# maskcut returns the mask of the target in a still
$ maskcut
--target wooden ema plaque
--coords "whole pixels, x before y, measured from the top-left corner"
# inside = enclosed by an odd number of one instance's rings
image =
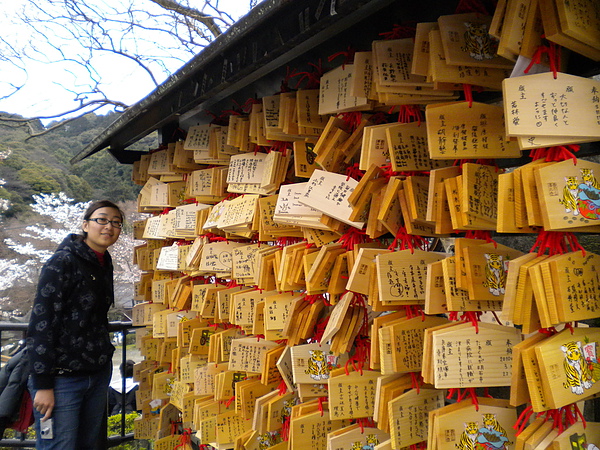
[[[477,397],[478,407],[469,398],[460,402],[442,407],[429,413],[430,433],[429,442],[436,444],[432,447],[439,450],[466,450],[468,445],[488,445],[493,448],[505,450],[512,447],[515,441],[515,432],[513,425],[517,418],[516,409],[509,406],[507,401]]]
[[[543,167],[535,172],[536,182],[540,198],[542,218],[545,231],[579,231],[598,232],[600,228],[600,213],[598,209],[600,205],[600,190],[596,175],[600,173],[600,164],[580,159],[575,164],[570,160]]]
[[[585,255],[580,251],[565,254],[548,261],[552,278],[551,283],[548,284],[548,289],[553,288],[559,322],[571,322],[595,318],[600,314],[599,296],[600,288],[600,256],[587,251]],[[549,280],[544,276],[544,284]]]
[[[473,102],[471,108],[468,102],[457,102],[438,105],[427,105],[426,112],[426,119],[430,157],[434,159],[455,159],[518,158],[521,154],[518,144],[507,139],[504,126],[504,112],[502,107]]]
[[[229,364],[229,370],[236,371],[234,370],[255,373],[262,373],[266,354],[269,350],[280,345],[270,340],[259,340],[256,338],[239,338],[232,341],[231,346]]]
[[[376,383],[377,378],[381,375],[379,372],[366,370],[361,373],[356,371],[352,371],[347,374],[343,368],[332,372],[330,377],[327,381],[328,391],[331,394],[329,404],[330,414],[332,419],[353,419],[372,416],[374,409],[374,402]]]
[[[591,47],[597,51],[589,57],[595,56],[591,59],[600,60],[600,19],[598,15],[599,8],[597,4],[591,0],[580,0],[574,3],[566,2],[554,1],[560,22],[561,32],[573,39],[580,41],[584,45]]]
[[[291,365],[293,376],[293,382],[296,384],[304,383],[302,384],[325,384],[329,378],[332,370],[339,368],[345,364],[348,358],[347,354],[337,356],[330,350],[330,346],[326,344],[305,344],[293,346],[290,350]]]
[[[328,434],[327,441],[327,448],[331,450],[359,449],[374,449],[379,444],[389,439],[389,434],[384,432],[377,428],[367,427],[360,427],[360,425],[354,424],[332,432]]]
[[[538,364],[540,368],[539,372],[545,399],[549,408],[558,408],[584,399],[600,392],[600,385],[596,382],[600,377],[600,365],[597,358],[598,343],[600,339],[600,330],[596,328],[575,328],[572,330],[566,329],[534,346]]]
[[[380,361],[382,373],[386,374],[412,372],[417,372],[421,370],[424,343],[423,341],[425,329],[448,323],[447,319],[440,317],[416,317],[408,319],[401,319],[379,328]]]
[[[398,252],[384,253],[376,256],[377,279],[379,290],[379,299],[385,305],[404,305],[423,304],[425,300],[425,287],[427,264],[443,259],[445,255],[440,253],[420,251],[403,250]]]
[[[513,62],[497,55],[497,40],[489,35],[489,31],[492,17],[476,13],[467,13],[441,16],[437,18],[445,56],[448,64],[459,66],[488,67],[508,69],[513,69]],[[477,40],[481,45],[475,45],[475,40]]]
[[[568,427],[558,436],[552,441],[552,448],[558,450],[566,450],[575,448],[578,444],[585,448],[591,445],[596,445],[600,440],[600,423],[587,421],[584,423],[578,422]]]
[[[478,333],[474,326],[466,328],[460,327],[450,327],[437,331],[432,332],[431,337],[433,369],[435,376],[434,384],[437,389],[452,388],[460,388],[484,386],[510,386],[512,366],[512,346],[521,341],[521,334],[514,328],[492,324],[480,323]]]
[[[508,78],[503,81],[504,107],[506,118],[506,135],[511,136],[533,136],[600,137],[600,126],[596,121],[597,105],[595,99],[600,88],[600,82],[595,80],[562,73],[555,79],[552,73],[543,73],[524,77]]]
[[[469,298],[473,300],[479,300],[502,301],[504,297],[507,273],[507,262],[520,256],[522,252],[500,244],[491,243],[466,247],[463,253],[465,263],[467,284],[466,288],[469,293]]]
[[[332,432],[346,427],[350,422],[347,420],[334,420],[330,418],[329,411],[326,410],[321,413],[319,410],[296,417],[292,417],[290,428],[290,438],[289,445],[293,448],[327,448],[327,436]]]
[[[412,389],[388,402],[390,430],[393,446],[393,448],[401,448],[420,443],[427,440],[428,427],[429,423],[429,412],[444,406],[445,391],[432,389]]]
[[[440,83],[457,84],[466,83],[482,87],[493,90],[500,90],[502,81],[511,74],[509,69],[476,67],[472,65],[451,65],[447,60],[443,46],[443,39],[440,30],[433,29],[429,31],[430,57],[429,65],[432,79],[435,83]]]

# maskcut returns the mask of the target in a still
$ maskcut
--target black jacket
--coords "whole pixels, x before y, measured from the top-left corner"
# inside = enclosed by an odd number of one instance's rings
[[[5,428],[16,419],[27,384],[27,379],[29,375],[29,371],[27,353],[27,349],[22,349],[11,358],[0,370],[0,439],[2,438]]]
[[[55,376],[72,375],[80,375],[97,372],[111,363],[114,347],[109,339],[107,312],[114,301],[112,260],[108,252],[104,252],[104,266],[102,266],[95,252],[85,243],[80,235],[70,234],[60,245],[54,254],[43,266],[39,280],[35,299],[28,330],[27,345],[31,362],[31,372],[35,389],[53,389]]]

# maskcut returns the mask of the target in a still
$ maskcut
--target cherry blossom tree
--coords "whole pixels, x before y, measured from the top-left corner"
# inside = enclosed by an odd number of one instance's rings
[[[3,295],[18,285],[19,289],[26,290],[33,293],[41,267],[68,233],[77,233],[80,229],[83,215],[90,202],[75,202],[63,193],[35,195],[31,209],[40,218],[48,219],[49,223],[36,223],[26,226],[13,237],[4,239],[4,245],[15,257],[0,259],[0,310],[4,311],[3,316],[17,316],[25,314],[29,305],[22,305],[18,308],[11,304],[9,296]],[[131,309],[133,297],[133,283],[139,279],[139,269],[132,263],[133,247],[138,244],[134,239],[131,225],[132,221],[141,219],[144,215],[130,212],[125,221],[126,224],[119,239],[110,249],[115,268],[115,302],[118,310]]]

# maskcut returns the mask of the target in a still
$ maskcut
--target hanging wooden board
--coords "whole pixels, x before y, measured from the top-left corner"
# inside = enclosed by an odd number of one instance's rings
[[[426,106],[426,121],[430,155],[432,159],[475,159],[502,158],[516,158],[520,157],[521,152],[516,142],[508,141],[505,134],[503,107],[474,102],[470,108],[468,101]]]
[[[546,423],[542,417],[539,417],[533,420],[532,420],[530,424],[525,427],[522,431],[516,438],[515,446],[515,450],[524,450],[526,441],[545,423]]]
[[[402,217],[400,203],[398,196],[398,191],[400,188],[402,181],[400,177],[391,177],[383,192],[377,217],[378,222],[382,224],[388,232],[395,236],[402,225]]]
[[[219,414],[216,418],[216,444],[220,446],[226,446],[231,448],[232,444],[238,436],[249,430],[251,426],[251,422],[244,419],[234,411]]]
[[[541,333],[536,333],[513,346],[513,357],[510,396],[510,404],[516,407],[526,403],[530,402],[529,388],[527,382],[527,376],[524,367],[524,361],[523,363],[524,354],[523,349],[529,348],[547,337]]]
[[[348,199],[358,182],[344,175],[322,171],[323,170],[315,170],[305,188],[304,192],[299,199],[300,203],[313,208],[327,215],[359,229],[363,228],[364,222],[357,222],[349,220],[352,209],[348,201]]]
[[[564,430],[560,435],[553,440],[552,447],[555,450],[566,450],[573,449],[578,443],[583,448],[587,448],[595,446],[600,442],[600,425],[598,422],[582,421],[578,421]]]
[[[327,380],[330,412],[332,419],[353,419],[372,416],[374,411],[374,403],[376,380],[381,374],[376,371],[364,371],[361,373],[356,371],[352,371],[347,374],[341,369],[342,374],[334,374]]]
[[[540,374],[544,392],[550,408],[558,408],[582,400],[600,392],[600,383],[596,383],[600,378],[600,365],[597,358],[598,344],[600,340],[600,328],[582,328],[566,329],[535,346],[535,351],[540,369]]]
[[[493,166],[470,163],[465,163],[462,167],[463,173],[462,206],[464,212],[471,216],[491,222],[495,223],[497,220],[498,177],[498,172],[497,168]]]
[[[388,249],[366,248],[362,248],[360,248],[351,269],[349,278],[346,287],[347,290],[367,295],[369,294],[369,287],[373,284],[377,284],[375,261],[377,255],[390,252]]]
[[[414,43],[412,38],[405,38],[403,39],[381,40],[373,41],[372,46],[374,62],[374,71],[376,84],[382,86],[426,86],[430,84],[426,80],[425,76],[411,74],[411,70],[414,48]]]
[[[362,146],[360,154],[359,169],[366,171],[373,165],[382,166],[391,163],[391,158],[389,144],[386,134],[387,128],[395,127],[395,124],[384,123],[384,124],[366,126],[363,131],[362,142]]]
[[[446,304],[448,311],[499,311],[503,303],[499,300],[471,299],[468,290],[464,289],[458,288],[456,284],[457,279],[457,270],[456,257],[448,257],[441,261]]]
[[[541,73],[524,77],[508,78],[503,81],[504,108],[506,117],[506,132],[508,136],[540,135],[545,136],[600,137],[600,126],[596,121],[597,104],[594,100],[594,92],[600,91],[600,82],[592,79],[561,73],[555,79],[552,73]]]
[[[440,30],[431,30],[429,34],[430,48],[430,64],[431,78],[434,82],[441,83],[454,83],[459,84],[464,83],[482,87],[493,90],[501,90],[501,86],[502,80],[510,75],[510,69],[476,67],[473,65],[453,65],[448,63],[443,47],[442,36]]]
[[[528,14],[533,2],[530,0],[508,0],[498,45],[497,54],[512,61],[516,61],[518,55],[521,54],[521,47],[524,35],[528,31],[527,24]]]
[[[466,399],[457,404],[447,405],[435,412],[432,432],[436,435],[436,449],[441,450],[467,450],[470,445],[488,445],[497,449],[506,450],[515,443],[515,432],[513,425],[517,419],[516,409],[511,407],[506,400],[500,400],[484,398],[477,398],[477,404],[470,399]]]
[[[441,390],[427,389],[412,389],[405,393],[395,398],[388,403],[390,427],[390,431],[393,447],[398,449],[411,446],[427,440],[427,432],[429,423],[428,418],[429,411],[443,407],[444,403],[445,391]]]
[[[441,16],[437,19],[442,40],[444,52],[448,64],[478,67],[488,67],[508,69],[513,68],[513,62],[497,55],[498,40],[489,35],[489,30],[492,17],[476,13],[467,13]]]
[[[392,338],[391,347],[391,358],[393,371],[401,373],[406,372],[421,372],[424,343],[424,329],[434,327],[448,323],[447,319],[442,317],[430,316],[421,317],[419,316],[390,325],[390,334]]]
[[[541,36],[545,33],[540,14],[540,5],[539,7],[540,0],[531,0],[530,8],[529,8],[525,24],[525,28],[521,45],[520,55],[527,58],[531,59],[535,53],[541,42]]]
[[[449,167],[435,169],[430,171],[429,182],[429,197],[427,201],[427,207],[426,220],[435,222],[439,218],[436,213],[438,201],[440,201],[440,192],[436,191],[435,189],[438,184],[444,181],[444,179],[457,176],[461,174],[461,169],[457,166],[453,166]]]
[[[515,175],[514,172],[498,174],[498,213],[496,229],[497,233],[534,233],[539,231],[539,227],[521,226],[517,226],[516,219],[516,211],[515,196],[516,192],[514,180]]]
[[[389,407],[389,402],[413,388],[414,388],[411,376],[408,374],[400,375],[397,374],[378,378],[376,388],[377,386],[375,401],[375,409],[373,417],[376,420],[378,428],[386,432],[390,432]]]
[[[321,412],[319,410],[309,413],[305,413],[296,417],[292,416],[290,427],[290,440],[288,443],[291,448],[319,448],[323,449],[327,448],[327,436],[331,432],[345,427],[351,423],[347,420],[332,420],[328,410]]]
[[[428,264],[427,271],[425,294],[424,312],[431,315],[436,314],[443,314],[448,312],[448,307],[446,297],[446,292],[444,280],[443,264],[443,260],[442,260]]]
[[[361,427],[358,423],[327,434],[328,435],[327,448],[332,450],[337,449],[373,449],[381,442],[383,442],[389,439],[389,434],[383,432],[377,428],[367,427]]]
[[[459,388],[485,386],[509,386],[511,381],[512,361],[512,346],[522,340],[518,329],[492,324],[480,323],[478,333],[474,326],[468,328],[455,330],[451,327],[431,332],[432,346],[433,368],[435,375],[435,387],[439,389],[450,388]]]
[[[351,85],[354,72],[354,64],[345,64],[327,72],[321,78],[319,86],[319,107],[318,111],[319,115],[335,114],[344,112],[355,111],[363,111],[372,109],[372,104],[370,100],[364,97],[351,96],[349,86]]]
[[[330,350],[329,345],[323,344],[306,344],[295,346],[291,348],[291,355],[294,384],[304,383],[308,384],[325,383],[329,377],[332,370],[340,367],[348,360],[348,355],[334,355]]]
[[[414,41],[414,49],[411,69],[411,73],[418,75],[427,76],[429,75],[429,70],[430,56],[429,52],[430,48],[429,39],[429,32],[434,29],[439,29],[437,22],[421,22],[416,24],[416,31]]]
[[[549,262],[560,255],[554,255],[528,268],[528,276],[531,282],[535,304],[539,316],[539,320],[542,328],[549,328],[559,324],[556,302],[556,298],[554,294],[552,283],[552,277],[547,273],[543,273],[541,268],[548,265]]]
[[[539,195],[544,229],[548,231],[581,231],[596,232],[600,231],[600,184],[596,177],[600,172],[600,164],[584,160],[578,159],[575,165],[571,160],[561,162],[541,168],[535,172],[536,182]]]
[[[465,248],[463,254],[465,263],[467,278],[467,283],[466,287],[469,293],[470,299],[485,300],[503,300],[505,292],[507,272],[507,262],[523,254],[522,252],[500,244],[490,243]]]
[[[376,256],[376,270],[380,301],[384,304],[397,305],[423,304],[425,300],[425,285],[427,264],[443,259],[446,255],[441,253],[416,250],[403,250],[398,252],[384,253]]]
[[[598,16],[598,4],[591,0],[582,0],[574,4],[562,1],[555,1],[557,11],[559,17],[561,32],[572,38],[580,41],[584,44],[596,49],[600,52],[600,19]]]
[[[600,295],[600,256],[590,252],[575,251],[559,256],[549,262],[552,280],[544,280],[553,284],[558,317],[561,322],[572,322],[596,318],[600,313]]]
[[[379,329],[381,328],[391,321],[400,319],[406,316],[406,311],[399,311],[386,314],[373,318],[370,335],[371,339],[370,344],[371,344],[370,351],[371,349],[369,362],[371,370],[380,370],[380,354],[379,352],[381,347],[379,343]]]
[[[522,323],[520,311],[519,313],[515,313],[516,308],[522,306],[516,302],[517,289],[519,278],[519,269],[521,265],[536,258],[538,254],[532,253],[526,253],[526,254],[508,261],[508,267],[505,285],[505,293],[500,316],[501,320],[507,320],[514,323],[515,317],[516,315],[520,325]]]
[[[563,31],[563,26],[558,11],[556,1],[545,2],[540,0],[539,3],[541,19],[543,23],[544,34],[547,39],[559,45],[581,54],[593,60],[600,61],[600,49],[587,44],[587,43],[571,36]]]
[[[529,268],[538,264],[548,258],[546,254],[525,262],[519,266],[518,282],[516,291],[515,302],[516,307],[514,313],[514,323],[522,325],[523,333],[528,334],[540,328],[541,324],[540,314],[538,310],[534,297],[533,282],[530,275]]]

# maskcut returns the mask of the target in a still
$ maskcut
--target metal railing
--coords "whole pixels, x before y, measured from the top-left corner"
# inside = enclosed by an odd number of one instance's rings
[[[0,347],[13,343],[17,344],[16,346],[25,339],[28,323],[20,323],[0,322]],[[126,433],[126,412],[122,407],[121,415],[120,434],[108,437],[106,433],[102,438],[104,442],[102,448],[107,449],[120,445],[126,442],[134,440],[133,433]],[[122,333],[122,342],[119,347],[121,348],[121,362],[124,368],[127,358],[127,335],[135,328],[131,322],[110,322],[109,327],[109,332],[118,332]],[[20,433],[16,433],[16,438],[8,439],[0,439],[0,448],[35,448],[35,440],[27,439],[25,434]],[[122,404],[125,405],[125,389],[122,389]],[[107,418],[105,415],[104,425],[103,429],[107,430]],[[6,363],[3,356],[1,366]]]

